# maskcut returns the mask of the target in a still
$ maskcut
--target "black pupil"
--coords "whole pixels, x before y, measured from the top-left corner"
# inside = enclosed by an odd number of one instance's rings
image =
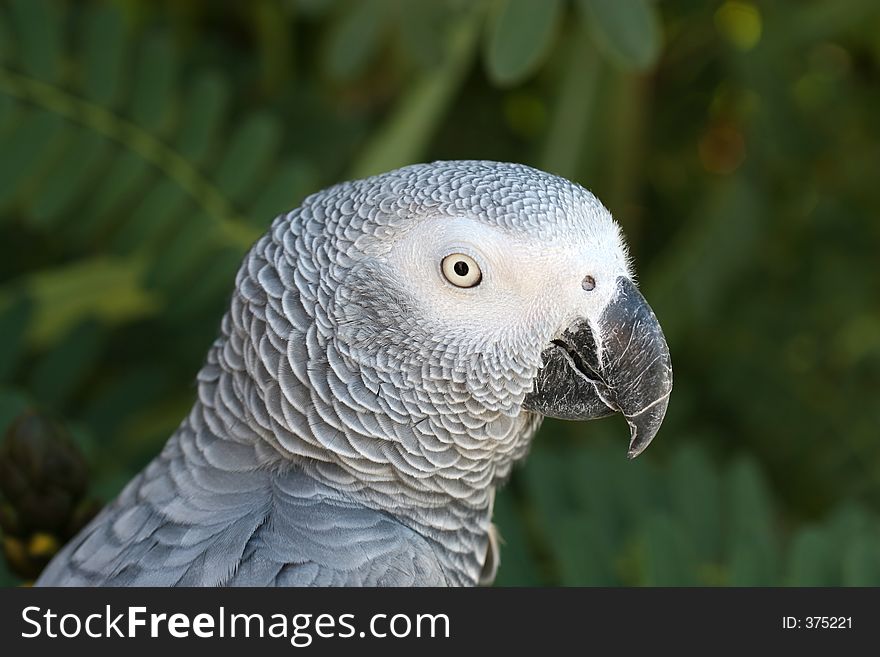
[[[454,270],[457,275],[463,277],[467,275],[469,271],[468,265],[463,261],[457,261],[453,267]]]

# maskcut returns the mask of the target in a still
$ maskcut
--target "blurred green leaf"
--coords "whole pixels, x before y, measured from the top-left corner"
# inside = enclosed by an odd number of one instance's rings
[[[876,530],[870,535],[865,535],[858,537],[844,548],[842,556],[842,564],[843,574],[841,584],[845,586],[880,586],[880,533]]]
[[[154,312],[160,307],[159,300],[140,286],[141,265],[133,261],[122,261],[105,258],[95,258],[48,270],[40,271],[27,278],[21,287],[27,291],[33,301],[34,310],[28,327],[28,340],[31,345],[39,346],[49,344],[62,336],[75,325],[87,318],[97,318],[112,324],[146,316]],[[11,292],[0,292],[0,301]]]
[[[576,178],[581,158],[590,131],[593,110],[597,101],[599,69],[598,55],[592,46],[586,27],[580,22],[574,28],[566,57],[565,68],[558,83],[557,100],[541,155],[541,168],[565,177]]]
[[[78,130],[70,137],[63,153],[46,174],[46,183],[41,186],[37,195],[32,199],[30,212],[33,219],[38,225],[46,226],[59,221],[64,213],[85,193],[85,188],[108,158],[111,148],[110,143],[102,136],[83,130]]]
[[[170,300],[168,309],[169,315],[174,321],[183,321],[190,320],[200,312],[212,304],[219,307],[215,309],[215,313],[222,311],[227,299],[232,291],[234,278],[242,260],[242,251],[233,247],[225,247],[200,261],[187,281],[187,294]]]
[[[307,15],[317,17],[322,16],[336,5],[339,0],[289,0],[290,3],[295,5],[298,9]]]
[[[585,17],[589,22],[591,32],[598,48],[618,64],[629,69],[644,70],[654,66],[660,53],[662,42],[662,32],[659,15],[654,3],[647,0],[580,0],[580,5]]]
[[[498,529],[500,537],[500,551],[501,559],[495,584],[499,586],[534,586],[541,584],[541,578],[536,569],[534,559],[528,548],[528,530],[523,520],[510,488],[504,488],[496,495],[493,520]]]
[[[567,513],[571,512],[574,501],[571,495],[570,482],[567,478],[559,480],[559,474],[565,467],[564,456],[555,450],[536,450],[530,460],[530,467],[525,470],[525,479],[530,500],[534,503],[536,509],[538,521],[549,537],[551,529],[561,525]]]
[[[485,51],[486,65],[490,78],[498,85],[513,85],[533,73],[541,64],[547,55],[555,37],[555,32],[558,28],[562,10],[562,0],[500,0],[489,22]]]
[[[551,541],[558,559],[562,584],[573,586],[611,586],[620,582],[615,569],[615,563],[619,546],[614,543],[614,535],[604,532],[602,526],[592,521],[591,517],[578,514],[570,514],[565,516],[561,524],[553,526]]]
[[[176,215],[186,208],[189,200],[185,192],[174,181],[164,180],[147,192],[142,199],[130,218],[114,237],[113,244],[114,251],[124,255],[133,254],[146,245],[157,246],[164,227],[174,220]]]
[[[397,4],[398,18],[398,30],[404,48],[412,59],[424,68],[431,68],[441,63],[445,42],[447,23],[447,12],[448,4],[442,0],[423,0],[418,4],[418,9],[413,10],[412,4],[401,3]]]
[[[0,559],[0,587],[11,587],[17,585],[17,579],[9,572],[4,560]]]
[[[14,56],[14,41],[12,35],[11,28],[7,25],[7,20],[4,14],[0,13],[0,61],[10,58]]]
[[[21,194],[22,184],[44,165],[46,153],[52,151],[62,127],[59,117],[50,113],[37,111],[28,114],[13,128],[7,129],[3,143],[4,156],[0,163],[0,206],[9,202],[17,195]],[[0,86],[3,82],[2,70],[0,71]]]
[[[217,245],[204,237],[210,234],[211,220],[209,216],[201,212],[189,213],[176,231],[169,243],[165,244],[153,261],[145,279],[146,287],[172,290],[179,289],[186,276],[198,271],[205,257],[213,257],[216,253]]]
[[[167,99],[173,95],[173,89],[176,81],[177,57],[168,37],[164,35],[155,35],[146,40],[137,59],[137,67],[133,74],[132,113],[134,121],[139,125],[151,131],[159,130],[169,118],[170,109]]]
[[[254,223],[262,227],[266,226],[276,216],[295,207],[304,199],[307,194],[317,191],[317,173],[314,168],[305,161],[296,159],[282,164],[271,175],[262,187],[254,205],[248,210],[248,215]]]
[[[739,537],[750,537],[773,536],[776,530],[774,526],[774,504],[761,473],[751,460],[741,458],[734,461],[725,472],[724,491],[729,517],[729,522],[726,529],[730,536]]]
[[[572,488],[577,501],[577,508],[583,510],[580,516],[581,522],[592,531],[601,534],[608,543],[618,548],[624,543],[631,528],[632,518],[621,509],[617,494],[615,483],[620,473],[622,459],[619,452],[606,448],[578,449],[570,458],[566,470],[573,484]]]
[[[0,135],[6,131],[8,125],[14,121],[17,108],[15,102],[10,96],[0,95]]]
[[[72,397],[77,388],[83,385],[95,363],[99,361],[101,345],[104,338],[97,322],[90,318],[75,327],[43,353],[35,363],[29,374],[28,384],[37,399],[53,408],[59,408]]]
[[[333,79],[346,80],[361,74],[377,51],[387,15],[388,2],[384,0],[359,0],[348,5],[349,10],[339,14],[337,20],[332,27],[326,48],[325,63],[327,72]]]
[[[116,212],[128,201],[136,196],[148,183],[151,172],[147,162],[136,153],[126,152],[118,156],[104,177],[97,182],[80,215],[66,227],[66,231],[77,244],[87,243],[103,233],[116,217]]]
[[[150,413],[155,412],[154,404],[163,398],[163,393],[171,383],[167,369],[158,365],[145,363],[134,370],[109,373],[91,386],[89,399],[83,402],[81,416],[88,425],[102,427],[107,434],[113,435],[120,431],[120,427],[132,416],[141,413],[144,408],[150,408]]]
[[[9,0],[10,18],[17,37],[18,53],[22,66],[35,77],[47,80],[54,80],[59,70],[58,65],[62,42],[61,35],[62,17],[57,4],[47,0]]]
[[[102,104],[111,105],[121,97],[125,71],[127,70],[128,58],[127,46],[129,42],[120,13],[105,6],[89,7],[89,13],[85,19],[81,45],[83,52],[85,79],[83,85],[86,95]]]
[[[182,156],[200,164],[211,151],[211,148],[219,138],[225,112],[228,108],[231,94],[229,84],[223,76],[215,71],[198,76],[189,89],[182,108],[182,116],[177,141],[177,147]]]
[[[0,304],[0,382],[5,382],[13,375],[16,366],[22,358],[26,350],[26,333],[32,308],[30,300],[25,295],[12,295]]]
[[[801,530],[794,538],[789,559],[787,578],[787,584],[794,586],[831,586],[835,584],[833,573],[835,558],[830,551],[830,547],[826,534],[815,528]]]
[[[261,0],[252,4],[251,13],[254,28],[259,37],[258,41],[260,53],[263,89],[273,92],[289,81],[295,52],[293,31],[289,27],[287,14],[280,3],[274,0]]]
[[[219,164],[215,177],[216,185],[234,201],[241,201],[247,197],[258,183],[263,182],[267,169],[275,157],[281,134],[281,126],[274,117],[262,114],[254,114],[238,127],[231,137],[225,153]]]
[[[693,569],[695,556],[683,536],[682,529],[678,526],[663,512],[650,516],[644,524],[643,532],[644,568],[644,584],[651,586],[687,586],[696,584]]]
[[[765,32],[775,35],[774,49],[782,47],[796,49],[808,44],[828,39],[857,25],[863,25],[878,16],[878,8],[874,0],[837,0],[833,2],[817,2],[799,6],[798,20],[793,24],[790,20],[790,16],[783,8],[772,5],[762,6],[762,10],[768,14],[768,25]]]
[[[27,408],[32,405],[32,400],[27,397],[22,391],[0,385],[0,433],[5,432],[7,428],[14,418]]]
[[[740,177],[710,187],[705,201],[693,211],[688,227],[680,231],[677,243],[645,275],[646,292],[663,321],[664,332],[671,344],[675,344],[684,330],[694,330],[699,322],[710,320],[724,303],[726,288],[736,283],[738,275],[751,266],[757,244],[761,238],[763,198],[759,187],[748,183]],[[664,308],[676,309],[678,312],[662,312]],[[700,276],[692,276],[695,271],[703,272]]]
[[[753,536],[735,536],[731,539],[732,545],[729,550],[729,560],[727,566],[727,577],[725,583],[731,586],[742,586],[746,587],[763,586],[775,586],[780,585],[778,566],[778,557],[772,536],[764,535]]]
[[[681,530],[685,532],[694,548],[695,555],[702,562],[718,562],[721,556],[722,520],[722,504],[719,478],[703,452],[693,447],[686,447],[679,450],[673,457],[669,467],[669,481],[673,514],[681,523]]]
[[[429,143],[463,79],[474,53],[478,32],[480,14],[471,10],[452,27],[444,65],[426,73],[405,92],[384,125],[379,128],[367,143],[351,170],[350,177],[357,178],[372,175],[421,160]]]

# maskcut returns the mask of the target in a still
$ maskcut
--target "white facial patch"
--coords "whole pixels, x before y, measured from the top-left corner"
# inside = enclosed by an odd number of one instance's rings
[[[590,230],[574,231],[569,240],[556,235],[535,236],[503,229],[469,218],[428,217],[407,231],[381,259],[397,272],[416,298],[423,301],[422,311],[426,318],[449,330],[473,331],[501,337],[527,327],[530,335],[547,342],[577,318],[596,321],[614,293],[616,277],[629,275],[627,257],[617,228],[609,216],[606,221],[591,218]],[[440,263],[451,254],[463,254],[477,263],[481,272],[481,283],[469,288],[457,287],[445,277]],[[581,284],[587,275],[596,280],[594,289],[587,291]]]

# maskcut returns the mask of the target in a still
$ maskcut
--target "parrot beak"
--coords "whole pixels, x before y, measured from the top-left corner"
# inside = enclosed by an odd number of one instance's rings
[[[544,366],[538,373],[531,392],[526,396],[523,407],[548,417],[572,420],[589,420],[620,412],[625,418],[631,430],[628,458],[635,458],[648,446],[658,431],[664,417],[672,387],[672,367],[667,343],[654,313],[634,284],[628,278],[620,277],[617,281],[617,292],[592,329],[586,321],[578,321],[564,331],[543,353]]]

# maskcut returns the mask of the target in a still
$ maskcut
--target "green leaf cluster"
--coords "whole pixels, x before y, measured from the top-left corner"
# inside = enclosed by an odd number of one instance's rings
[[[847,502],[819,521],[792,527],[788,525],[755,458],[740,455],[719,466],[697,442],[674,447],[665,462],[624,461],[620,445],[562,446],[536,450],[515,483],[498,496],[496,518],[502,537],[515,544],[509,553],[503,549],[498,585],[550,584],[594,586],[880,586],[880,515],[861,505]]]
[[[880,279],[877,275],[880,196],[880,8],[874,0],[717,0],[255,0],[245,3],[162,0],[0,0],[0,431],[24,408],[39,405],[64,417],[93,469],[91,494],[109,500],[159,449],[192,404],[194,377],[216,333],[242,254],[274,217],[328,184],[420,161],[473,158],[523,162],[571,178],[595,192],[624,228],[642,287],[666,331],[677,375],[668,416],[655,444],[634,464],[623,459],[626,427],[611,420],[575,426],[548,421],[525,464],[498,497],[496,519],[505,538],[499,584],[877,584],[877,515],[880,511]]]

